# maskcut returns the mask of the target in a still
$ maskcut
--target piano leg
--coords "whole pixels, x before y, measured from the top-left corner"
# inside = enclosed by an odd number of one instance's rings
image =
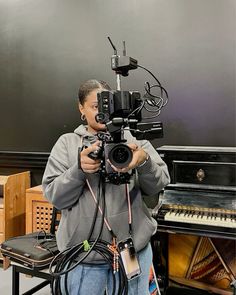
[[[159,286],[162,291],[164,295],[165,293],[169,283],[168,272],[169,272],[168,267],[168,233],[160,232],[159,232],[153,236],[151,241],[152,245],[153,253],[153,263],[158,282]]]

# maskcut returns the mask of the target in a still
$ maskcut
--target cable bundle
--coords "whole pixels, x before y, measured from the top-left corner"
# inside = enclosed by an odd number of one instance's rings
[[[128,284],[126,275],[122,261],[118,253],[112,244],[109,243],[100,239],[104,223],[105,209],[105,184],[100,174],[98,194],[94,216],[90,231],[88,237],[88,239],[83,242],[73,246],[59,253],[51,262],[49,269],[50,274],[54,277],[51,285],[52,293],[54,295],[62,295],[61,276],[65,274],[64,286],[65,294],[69,295],[67,284],[67,280],[69,272],[76,268],[80,264],[88,257],[90,253],[95,252],[103,257],[105,263],[109,265],[112,271],[113,275],[113,286],[112,295],[128,295]],[[95,240],[91,240],[92,235],[97,217],[99,206],[100,200],[102,200],[102,220],[99,233]],[[99,188],[102,182],[102,190]],[[116,271],[119,275],[117,280]],[[93,265],[99,265],[98,263]]]
[[[150,113],[154,113],[155,115],[144,118],[142,119],[148,119],[157,117],[160,113],[162,108],[167,104],[169,99],[167,90],[163,87],[161,83],[151,71],[144,67],[140,65],[138,65],[138,67],[143,69],[149,73],[155,80],[158,83],[151,86],[149,82],[145,82],[145,92],[144,96],[145,100],[144,99],[143,107],[146,111]],[[160,95],[155,95],[151,93],[151,92],[153,88],[158,88],[160,91]],[[151,109],[146,107],[145,103],[146,104],[152,107]]]

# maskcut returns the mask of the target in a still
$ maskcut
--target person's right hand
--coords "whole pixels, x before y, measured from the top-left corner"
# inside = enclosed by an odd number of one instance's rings
[[[90,146],[82,150],[80,154],[80,162],[81,168],[84,172],[89,173],[94,173],[98,171],[100,167],[101,163],[101,160],[99,159],[94,160],[89,157],[89,153],[96,151],[98,148],[99,150],[99,141],[96,142]]]

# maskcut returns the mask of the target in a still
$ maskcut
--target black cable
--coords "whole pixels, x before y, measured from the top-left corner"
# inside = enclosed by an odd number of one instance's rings
[[[69,295],[67,283],[68,273],[83,261],[89,254],[89,253],[83,257],[81,261],[79,261],[72,266],[73,263],[78,255],[76,254],[80,252],[84,245],[82,244],[76,251],[72,251],[71,255],[66,259],[64,259],[62,263],[61,264],[61,269],[65,269],[65,267],[67,267],[67,271],[65,274],[65,288],[66,294],[68,294]],[[88,236],[88,239],[89,241],[92,235],[97,217],[98,212],[98,208],[100,200],[99,194],[97,197],[97,206],[96,206],[94,214],[93,219]],[[101,182],[99,178],[98,191],[98,195],[100,191],[100,184]],[[58,280],[58,282],[57,286],[60,290],[60,280]],[[64,257],[66,258],[66,256]]]
[[[89,239],[87,240],[90,248],[86,253],[80,260],[75,263],[75,259],[85,252],[83,243],[80,243],[60,253],[54,258],[49,267],[49,271],[54,278],[51,286],[53,295],[61,295],[61,276],[65,274],[65,291],[67,295],[69,295],[67,284],[67,277],[69,272],[76,267],[85,260],[92,251],[96,252],[102,256],[108,265],[112,268],[113,260],[113,253],[107,247],[109,243],[104,241],[100,239],[103,228],[104,223],[105,211],[105,183],[103,178],[100,174],[97,202],[94,217],[90,231],[88,237]],[[118,295],[128,294],[128,284],[126,275],[121,258],[119,257],[118,264],[119,262],[119,285],[116,284],[115,275],[112,276],[113,280],[113,289],[112,294],[116,295],[115,294],[117,287],[118,289]],[[102,215],[101,224],[97,238],[94,240],[90,240],[93,232],[94,227],[97,217],[98,207],[100,202],[100,198],[102,201]],[[52,270],[53,266],[56,263],[54,270]],[[101,187],[101,182],[102,184],[102,190]]]
[[[142,110],[143,109],[150,113],[155,113],[155,115],[153,116],[144,117],[141,119],[148,119],[155,118],[160,115],[161,110],[168,102],[168,93],[166,89],[162,86],[160,82],[152,72],[146,68],[140,65],[137,66],[148,72],[155,80],[158,84],[152,85],[151,86],[149,82],[145,82],[145,86],[144,88],[145,90],[144,99],[140,105],[129,114],[127,118],[129,118],[134,115],[138,115]],[[151,93],[151,89],[153,89],[154,88],[159,88],[161,92],[161,95],[155,95]],[[156,109],[151,109],[146,106],[147,105],[148,105]]]
[[[139,106],[130,113],[127,117],[128,118],[132,116],[133,114],[137,114],[136,115],[143,109],[145,102],[146,101],[143,101],[140,106]]]
[[[167,103],[167,99],[165,103],[164,102],[164,98],[160,96],[154,95],[151,93],[151,89],[155,87],[160,87],[157,85],[152,85],[151,87],[149,82],[145,82],[146,86],[145,87],[146,93],[148,93],[148,97],[146,97],[146,94],[143,96],[147,98],[146,101],[149,105],[153,106],[157,106],[161,108],[162,107],[166,105]],[[159,99],[159,102],[161,102],[161,106],[159,106],[159,103],[155,100],[158,99]]]
[[[149,73],[156,81],[157,82],[159,87],[160,87],[162,95],[163,94],[163,90],[164,91],[167,98],[168,98],[168,93],[164,87],[162,86],[160,82],[152,72],[143,66],[139,65],[137,65],[138,67],[143,69]]]
[[[144,109],[148,112],[151,113],[155,113],[155,115],[150,117],[143,117],[143,119],[149,119],[157,117],[160,113],[162,108],[168,103],[168,93],[167,91],[162,85],[155,75],[149,70],[143,66],[139,65],[137,66],[142,69],[143,69],[149,73],[155,80],[157,84],[150,86],[150,82],[145,82],[145,87],[144,87],[146,92],[144,95],[145,100],[143,101],[146,102],[142,105],[142,109]],[[154,88],[159,88],[161,93],[161,95],[155,95],[151,93],[151,89],[153,89]],[[157,109],[149,109],[146,105],[156,108]]]
[[[164,98],[163,93],[164,91],[165,93],[166,101],[168,101],[168,94],[164,87],[161,85],[153,84],[155,85],[150,86],[149,82],[146,81],[145,83],[146,87],[145,85],[145,90],[149,95],[150,96],[155,98],[159,98],[163,99]],[[151,94],[151,89],[155,87],[160,88],[162,92],[162,96],[158,96]]]
[[[79,254],[82,250],[84,246],[83,242],[71,248],[60,253],[63,259],[59,260],[59,254],[55,260],[57,259],[57,269],[56,267],[53,273],[51,267],[53,263],[53,260],[52,262],[49,270],[51,274],[55,277],[56,286],[60,285],[60,276],[64,274],[65,274],[65,286],[66,294],[70,295],[69,294],[67,288],[67,277],[69,272],[75,268],[87,258],[87,257],[92,251],[97,242],[100,237],[102,231],[103,225],[103,219],[105,218],[102,218],[101,226],[99,234],[93,245],[91,246],[89,251],[77,262],[72,266],[71,266]],[[87,240],[88,241],[89,241],[92,235],[97,216],[98,208],[100,200],[100,192],[101,174],[100,176],[98,190],[97,204],[96,205],[95,212],[92,224],[90,228],[89,234]],[[55,295],[57,294],[56,292]]]

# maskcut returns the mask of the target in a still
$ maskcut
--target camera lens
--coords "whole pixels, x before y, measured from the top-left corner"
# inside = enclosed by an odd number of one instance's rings
[[[127,167],[130,162],[131,162],[133,154],[132,153],[132,152],[128,146],[123,144],[118,144],[112,148],[109,152],[108,157],[110,161],[114,166],[118,168],[122,168]]]

